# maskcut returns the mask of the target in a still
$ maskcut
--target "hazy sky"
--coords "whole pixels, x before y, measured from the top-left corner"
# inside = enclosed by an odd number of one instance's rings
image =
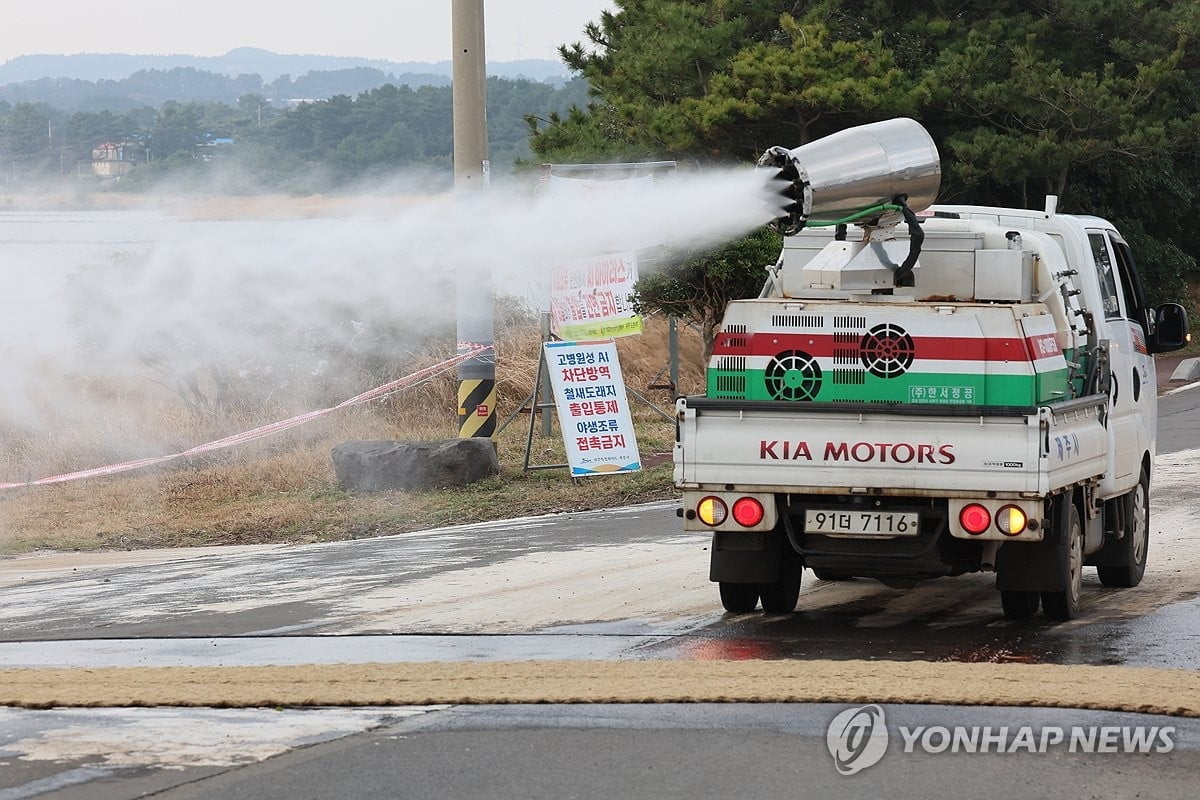
[[[124,0],[118,3],[98,3],[94,0],[56,0],[52,2],[14,2],[0,31],[0,63],[24,54],[105,53],[219,55],[240,46],[258,47],[281,53],[344,55],[400,61],[440,61],[450,59],[450,0],[210,0],[183,4],[153,0]],[[522,58],[557,58],[557,45],[582,40],[583,26],[613,5],[611,0],[485,0],[488,59],[506,61]]]

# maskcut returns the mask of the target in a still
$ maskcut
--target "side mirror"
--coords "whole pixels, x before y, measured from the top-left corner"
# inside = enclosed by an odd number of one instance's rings
[[[1149,349],[1151,353],[1163,353],[1177,350],[1185,346],[1190,339],[1187,314],[1182,305],[1175,303],[1165,303],[1156,308],[1154,314],[1155,321],[1154,332],[1150,338]]]

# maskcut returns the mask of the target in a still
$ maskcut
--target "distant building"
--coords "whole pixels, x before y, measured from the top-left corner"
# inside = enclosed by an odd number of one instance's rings
[[[117,180],[131,172],[134,166],[131,149],[127,143],[106,142],[93,147],[92,154],[91,171],[93,175],[99,178]]]
[[[211,161],[215,157],[223,156],[232,150],[235,140],[231,137],[218,137],[207,135],[205,140],[194,147],[193,158],[203,161]]]

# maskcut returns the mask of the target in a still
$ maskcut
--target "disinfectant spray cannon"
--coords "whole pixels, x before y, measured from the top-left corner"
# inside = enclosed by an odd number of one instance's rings
[[[909,254],[898,264],[884,264],[892,268],[894,286],[910,286],[923,237],[915,214],[934,203],[939,188],[941,171],[938,150],[928,133],[915,119],[899,118],[847,129],[793,149],[772,146],[759,160],[759,168],[778,170],[774,179],[786,184],[780,192],[790,201],[775,226],[786,236],[795,235],[806,227],[855,224],[864,228],[862,245],[890,238],[898,222],[906,221],[910,232]],[[858,255],[863,248],[846,247],[841,250],[847,261]],[[838,228],[838,241],[846,240],[845,227]],[[828,288],[856,288],[841,285]],[[884,251],[874,248],[877,255]]]

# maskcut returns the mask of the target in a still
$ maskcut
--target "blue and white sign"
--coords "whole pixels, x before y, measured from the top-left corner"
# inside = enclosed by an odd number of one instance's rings
[[[623,378],[613,340],[588,342],[549,342],[544,344],[544,354],[549,372],[569,467],[573,477],[640,471],[640,458]]]

